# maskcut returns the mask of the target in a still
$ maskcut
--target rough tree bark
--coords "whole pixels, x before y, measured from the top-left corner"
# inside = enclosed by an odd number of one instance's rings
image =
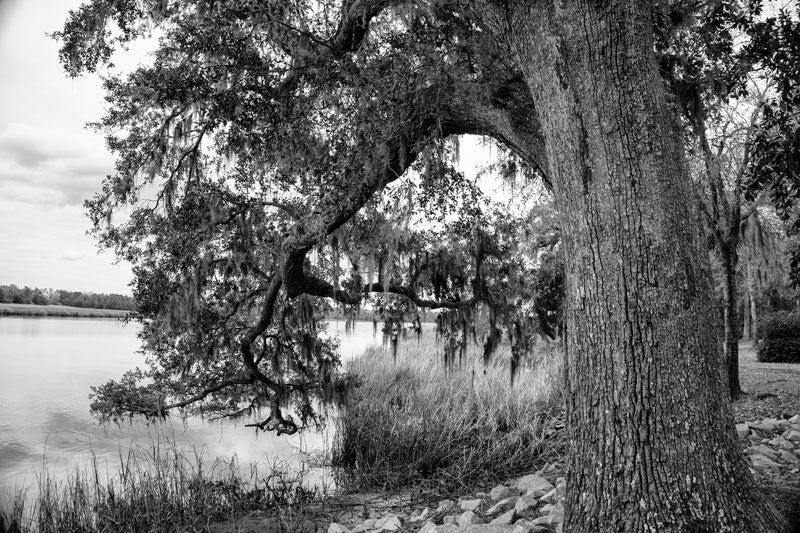
[[[511,45],[532,92],[545,139],[551,179],[561,217],[568,276],[566,366],[569,453],[566,530],[573,533],[607,531],[632,532],[750,532],[783,531],[782,521],[754,490],[754,482],[738,447],[729,403],[710,270],[701,237],[701,226],[685,163],[679,125],[658,73],[652,45],[650,4],[634,0],[598,2],[572,0],[534,3],[519,1],[505,3]]]

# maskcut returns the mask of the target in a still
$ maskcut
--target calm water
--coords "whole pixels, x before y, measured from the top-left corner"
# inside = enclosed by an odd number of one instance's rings
[[[291,462],[299,460],[298,450],[311,451],[321,449],[327,436],[313,433],[278,438],[270,434],[256,434],[253,429],[230,423],[211,422],[195,419],[155,424],[138,423],[99,426],[88,413],[90,387],[120,376],[125,370],[144,365],[144,358],[138,354],[137,325],[125,325],[117,320],[3,317],[0,321],[0,487],[33,486],[36,474],[46,464],[49,474],[59,477],[78,466],[87,464],[94,453],[102,470],[112,472],[118,467],[120,450],[152,447],[152,443],[168,439],[191,454],[192,450],[202,450],[204,459],[230,458],[235,454],[243,468],[249,469],[249,464],[271,465],[275,460]],[[328,332],[340,335],[343,359],[353,358],[381,339],[373,340],[372,323],[358,323],[353,334],[344,336],[344,322],[333,322]]]

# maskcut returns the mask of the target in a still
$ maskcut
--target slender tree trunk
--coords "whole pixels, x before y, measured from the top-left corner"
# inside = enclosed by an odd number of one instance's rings
[[[700,222],[684,159],[681,134],[674,109],[667,96],[654,58],[649,4],[638,0],[595,2],[564,0],[558,3],[507,1],[510,44],[534,97],[545,137],[550,174],[561,219],[567,265],[565,372],[569,447],[565,532],[752,532],[781,531],[785,528],[773,509],[762,500],[738,446],[731,413],[708,260],[702,242]]]
[[[743,394],[739,377],[739,359],[738,355],[739,325],[737,294],[736,271],[738,260],[738,255],[736,251],[736,243],[722,243],[721,257],[724,274],[724,328],[725,358],[728,377],[728,385],[730,397],[734,399]]]
[[[753,271],[752,264],[748,262],[748,296],[750,304],[749,315],[750,313],[752,331],[751,336],[753,348],[757,348],[759,340],[758,315],[757,310],[757,301],[756,280]]]
[[[743,326],[743,340],[750,340],[752,335],[752,327],[751,320],[750,303],[749,290],[742,303],[742,314],[744,323]]]

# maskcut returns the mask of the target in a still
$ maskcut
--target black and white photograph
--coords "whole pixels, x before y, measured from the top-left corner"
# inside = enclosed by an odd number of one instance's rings
[[[784,0],[0,0],[0,533],[800,533],[800,2]]]

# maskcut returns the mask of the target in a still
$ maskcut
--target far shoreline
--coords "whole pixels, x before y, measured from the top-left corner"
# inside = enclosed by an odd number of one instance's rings
[[[55,318],[127,318],[132,315],[132,311],[109,309],[87,308],[59,305],[14,304],[12,303],[0,303],[0,318],[6,316],[36,318],[40,317]]]

